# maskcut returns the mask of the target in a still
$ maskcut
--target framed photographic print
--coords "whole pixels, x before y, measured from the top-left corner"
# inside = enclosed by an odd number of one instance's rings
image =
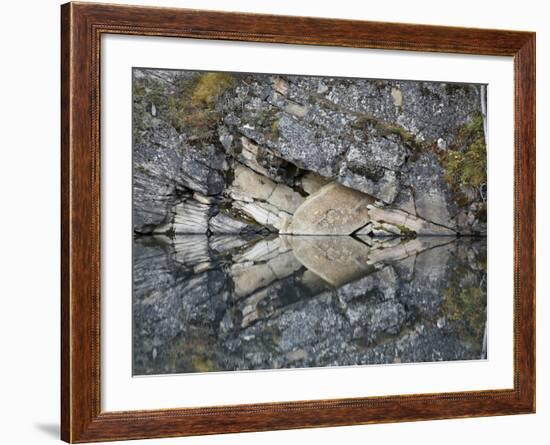
[[[61,8],[62,24],[62,440],[84,442],[528,413],[535,411],[535,34],[524,32],[96,4],[67,3]]]

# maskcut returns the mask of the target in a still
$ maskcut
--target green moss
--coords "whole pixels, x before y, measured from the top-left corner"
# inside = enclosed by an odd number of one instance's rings
[[[486,289],[479,285],[472,285],[470,275],[476,273],[464,266],[458,266],[449,280],[448,287],[443,290],[442,310],[443,314],[449,322],[453,323],[456,332],[461,340],[480,350],[481,351],[482,342],[486,321],[486,312],[487,298]]]
[[[186,335],[177,337],[165,345],[159,352],[162,357],[162,363],[171,368],[184,370],[186,372],[208,372],[217,370],[216,359],[216,338],[213,332],[205,327],[198,329],[193,329]]]
[[[460,339],[480,350],[486,321],[486,293],[479,287],[468,287],[460,289],[448,287],[443,291],[443,307],[446,318],[457,326],[457,333]]]
[[[457,203],[464,206],[470,201],[462,192],[465,187],[470,187],[477,190],[485,186],[487,181],[486,174],[486,148],[482,117],[479,113],[468,123],[462,126],[458,131],[455,139],[449,147],[449,150],[440,156],[441,163],[444,170],[444,177],[451,191],[455,193]]]
[[[140,103],[144,106],[148,104],[153,103],[158,108],[162,109],[164,107],[167,96],[163,86],[160,82],[154,79],[144,78],[134,80],[133,85],[133,99],[134,103]]]
[[[476,219],[477,219],[482,222],[487,222],[487,207],[486,203],[483,203],[482,205],[477,208],[474,214],[475,214]]]
[[[220,73],[210,72],[199,75],[194,89],[191,98],[193,104],[198,106],[202,105],[211,106],[215,101],[223,92],[232,87],[235,82],[235,78],[231,74],[225,73]]]
[[[396,225],[396,226],[401,232],[404,237],[414,237],[416,236],[416,232],[403,225]]]
[[[279,118],[278,115],[279,109],[275,107],[269,106],[270,107],[260,109],[255,112],[253,116],[250,116],[250,120],[255,126],[265,128],[271,129],[271,127],[274,122],[278,122]]]
[[[271,127],[271,137],[275,139],[279,137],[279,127],[278,129],[279,120],[276,120],[272,122]]]
[[[180,132],[185,132],[191,142],[196,141],[212,141],[216,139],[216,124],[220,121],[220,116],[215,106],[215,102],[223,92],[234,85],[235,79],[232,75],[224,73],[201,73],[180,85],[177,92],[168,96],[167,103],[168,121]]]
[[[411,133],[398,125],[378,122],[376,127],[380,133],[384,135],[388,135],[392,134],[397,136],[405,143],[416,148],[417,142],[415,136]]]
[[[399,137],[402,142],[414,150],[418,150],[425,148],[425,144],[417,139],[412,133],[403,127],[396,124],[385,122],[368,115],[363,115],[358,117],[352,125],[355,129],[364,129],[368,127],[374,128],[377,133],[382,136],[394,135]]]
[[[280,330],[276,327],[272,327],[266,326],[258,335],[255,341],[261,345],[262,350],[271,352],[272,353],[278,353],[278,346],[280,341],[281,335]],[[260,310],[260,317],[268,316],[273,311],[267,308],[264,311]]]
[[[254,113],[247,116],[248,121],[257,131],[261,132],[266,139],[275,140],[280,136],[279,126],[280,118],[280,109],[273,106],[269,106],[256,110]]]
[[[198,355],[194,355],[191,359],[191,364],[193,371],[198,372],[208,372],[214,370],[214,366],[212,361],[204,357]]]
[[[478,252],[475,256],[473,260],[473,266],[481,270],[487,271],[487,255],[486,251],[482,251],[484,252]]]
[[[144,117],[149,104],[154,104],[159,118],[169,123],[178,131],[186,134],[190,142],[213,141],[217,139],[216,126],[220,119],[219,113],[216,109],[216,100],[228,89],[235,85],[236,80],[230,73],[199,73],[192,78],[181,79],[175,84],[176,90],[168,90],[165,84],[155,79],[145,78],[135,80],[133,86],[134,116],[136,130],[147,128],[141,128],[149,121]],[[134,139],[139,141],[139,132],[134,132]]]
[[[146,94],[146,89],[142,82],[136,81],[135,81],[133,85],[133,96],[134,100],[138,99],[142,97]]]

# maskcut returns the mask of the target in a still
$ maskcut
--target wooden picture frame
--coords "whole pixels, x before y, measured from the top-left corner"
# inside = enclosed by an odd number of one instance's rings
[[[61,438],[68,442],[86,442],[300,428],[529,413],[535,412],[535,33],[525,32],[295,17],[84,3],[66,3],[61,8],[61,149],[61,196],[62,200],[61,287]],[[514,389],[256,404],[216,407],[122,412],[102,412],[100,401],[100,230],[100,39],[103,34],[117,34],[331,46],[486,55],[513,56],[515,70],[514,313]]]

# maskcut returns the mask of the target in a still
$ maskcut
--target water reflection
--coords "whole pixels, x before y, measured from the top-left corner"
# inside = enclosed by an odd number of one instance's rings
[[[481,359],[486,358],[486,239],[421,237],[414,239],[383,239],[317,236],[282,236],[262,237],[185,235],[171,239],[164,237],[142,237],[134,241],[133,352],[133,375],[374,364]]]

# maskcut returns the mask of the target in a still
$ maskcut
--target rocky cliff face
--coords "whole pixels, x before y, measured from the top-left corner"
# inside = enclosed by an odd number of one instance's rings
[[[224,233],[277,232],[281,234],[442,235],[467,234],[486,234],[486,154],[482,107],[484,92],[479,85],[247,74],[207,73],[160,70],[134,69],[133,101],[134,143],[134,231],[139,234],[168,233],[220,234]]]

